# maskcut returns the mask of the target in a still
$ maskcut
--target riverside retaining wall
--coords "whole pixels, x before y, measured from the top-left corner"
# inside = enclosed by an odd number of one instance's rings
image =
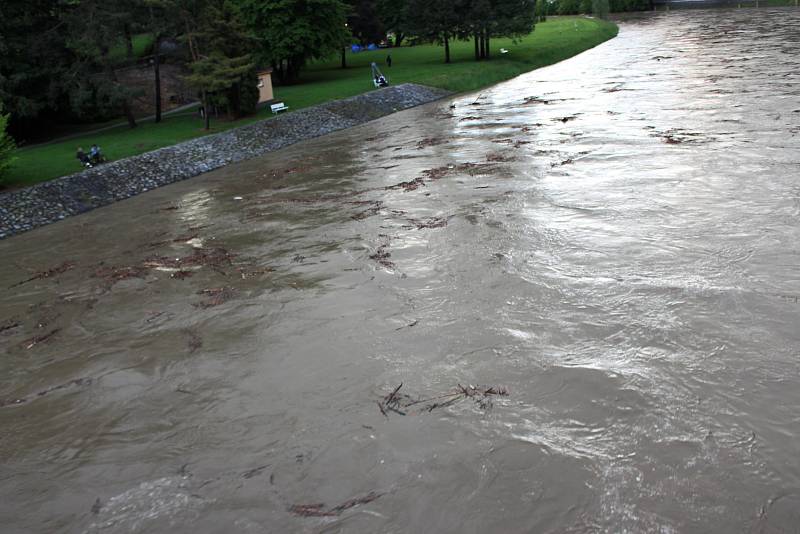
[[[106,164],[77,173],[25,188],[0,194],[0,239],[7,237],[146,192],[155,188],[199,175],[226,165],[266,154],[297,142],[361,124],[395,112],[435,100],[447,95],[446,91],[413,84],[403,84],[300,110],[217,134],[211,135]]]

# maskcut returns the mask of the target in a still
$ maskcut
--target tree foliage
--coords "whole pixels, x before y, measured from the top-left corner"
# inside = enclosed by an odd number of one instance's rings
[[[371,43],[378,43],[384,40],[386,36],[386,29],[384,24],[379,15],[378,7],[375,0],[348,0],[349,12],[347,18],[347,23],[353,37],[362,45],[367,45]]]
[[[12,130],[23,137],[36,128],[37,119],[50,118],[66,101],[61,87],[65,69],[72,62],[71,55],[66,46],[66,28],[62,16],[70,7],[48,0],[1,0],[0,5],[0,99],[10,116]]]
[[[594,0],[552,0],[549,12],[561,15],[586,14],[593,14],[602,18],[608,17],[608,13],[615,12],[646,11],[652,9],[652,5],[651,0],[609,0],[599,3]]]
[[[118,109],[126,118],[131,127],[137,127],[130,103],[136,92],[119,81],[116,72],[118,62],[111,53],[116,44],[130,49],[131,28],[141,4],[132,0],[81,0],[65,18],[68,30],[68,46],[74,55],[65,89],[69,94],[73,109],[84,117],[99,118],[108,116]]]
[[[211,105],[226,107],[230,116],[237,116],[243,113],[242,86],[246,84],[256,85],[254,70],[255,66],[249,51],[254,42],[239,19],[236,7],[230,0],[196,0],[181,2],[180,14],[185,26],[184,39],[190,51],[191,61],[189,65],[191,72],[186,78],[189,83],[200,91],[205,115],[205,126],[208,130]]]
[[[490,39],[497,37],[517,38],[528,34],[533,30],[536,19],[535,0],[410,0],[408,25],[413,32],[432,41],[443,44],[445,49],[445,62],[450,62],[449,43],[451,39],[474,39],[476,59],[487,59],[490,55]]]
[[[16,146],[13,139],[8,134],[6,130],[7,125],[8,115],[3,113],[2,105],[0,105],[0,184],[1,186],[9,168],[13,161],[13,157]]]
[[[255,57],[263,66],[271,65],[279,83],[291,83],[297,80],[301,68],[310,60],[328,57],[338,52],[346,45],[351,33],[345,25],[348,11],[347,5],[340,0],[236,0],[243,21],[258,41]]]
[[[152,61],[154,80],[154,95],[155,123],[161,122],[162,117],[161,86],[160,68],[162,60],[162,44],[165,39],[174,38],[180,35],[180,19],[175,16],[176,7],[172,0],[142,0],[142,12],[146,12],[146,17],[142,17],[147,21],[145,28],[153,37],[153,56]]]
[[[378,16],[383,24],[386,31],[394,34],[394,46],[400,46],[403,40],[407,34],[410,26],[409,21],[411,13],[410,10],[410,0],[377,0],[376,5],[376,9]]]

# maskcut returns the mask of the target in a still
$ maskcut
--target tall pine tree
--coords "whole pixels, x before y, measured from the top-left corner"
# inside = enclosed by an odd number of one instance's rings
[[[233,3],[228,0],[201,0],[187,1],[180,1],[181,6],[179,13],[184,25],[183,38],[186,42],[191,58],[190,66],[191,74],[186,78],[189,84],[195,87],[200,93],[205,119],[205,129],[210,129],[210,113],[212,104],[226,106],[230,115],[239,115],[242,111],[242,94],[247,92],[247,83],[255,87],[254,64],[249,51],[254,42],[238,18],[238,12]]]

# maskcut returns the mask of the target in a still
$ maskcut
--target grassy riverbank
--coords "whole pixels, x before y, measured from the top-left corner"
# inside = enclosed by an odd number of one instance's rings
[[[371,82],[370,63],[377,62],[392,84],[411,82],[442,88],[457,92],[473,90],[511,78],[525,72],[563,60],[614,37],[618,30],[613,23],[581,17],[557,17],[537,25],[533,33],[516,43],[504,38],[491,41],[493,57],[490,61],[475,62],[472,42],[456,42],[451,47],[452,64],[443,64],[443,47],[431,45],[387,49],[347,55],[348,69],[340,69],[340,58],[313,64],[304,70],[300,84],[287,87],[275,87],[275,97],[283,101],[293,110],[374,90]],[[259,111],[256,115],[237,121],[212,120],[212,131],[202,131],[202,122],[196,113],[189,112],[169,117],[159,124],[145,122],[132,131],[125,126],[60,142],[20,149],[10,174],[8,186],[23,186],[79,171],[80,167],[74,156],[78,145],[86,149],[93,143],[98,143],[110,159],[118,159],[156,149],[210,133],[216,133],[271,116],[268,109]],[[386,54],[391,54],[393,62],[391,69],[385,66]],[[510,52],[500,55],[499,48],[506,48]]]

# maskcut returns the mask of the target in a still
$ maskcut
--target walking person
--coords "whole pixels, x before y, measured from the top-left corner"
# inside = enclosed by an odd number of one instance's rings
[[[388,54],[386,60],[387,67],[391,67],[392,65],[392,59],[390,54]]]

